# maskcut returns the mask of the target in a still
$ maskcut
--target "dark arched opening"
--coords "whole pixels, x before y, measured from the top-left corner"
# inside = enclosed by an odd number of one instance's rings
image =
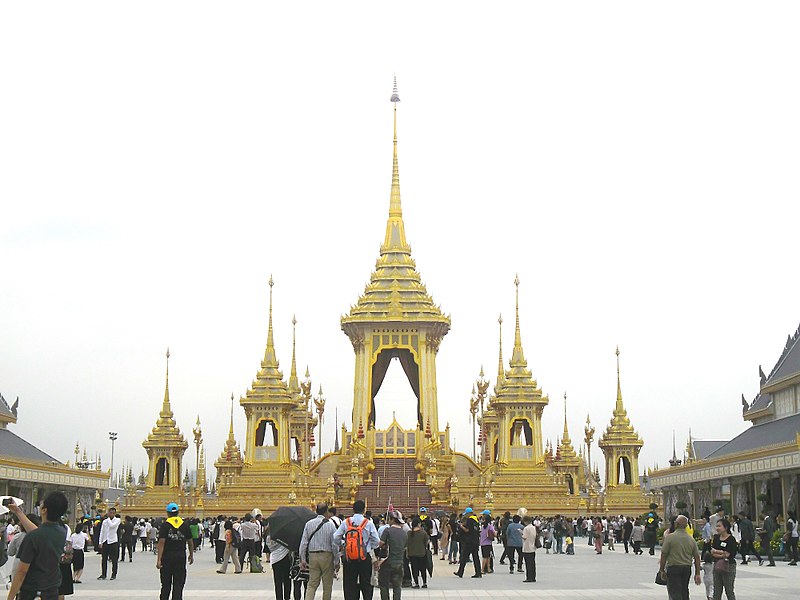
[[[623,483],[627,485],[632,485],[632,479],[631,466],[628,457],[624,456],[620,457],[618,465],[618,472],[617,483]]]
[[[166,457],[160,457],[157,461],[156,466],[155,486],[164,486],[169,484],[169,464]]]
[[[420,401],[420,388],[419,367],[410,350],[401,348],[394,348],[381,351],[372,367],[372,376],[370,412],[368,420],[368,426],[374,429],[376,416],[375,407],[375,399],[382,385],[391,361],[394,357],[398,359],[417,399],[417,430],[423,430],[425,426],[422,420]]]
[[[278,440],[276,424],[272,420],[264,419],[259,422],[255,434],[255,444],[257,447],[270,446],[277,446]],[[267,428],[268,424],[270,428],[272,441],[266,444]]]

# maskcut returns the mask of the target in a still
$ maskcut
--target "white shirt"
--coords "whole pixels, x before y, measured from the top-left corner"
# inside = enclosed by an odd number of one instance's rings
[[[218,540],[221,541],[226,541],[225,536],[225,531],[224,522],[219,522],[219,529]]]
[[[109,543],[112,544],[118,542],[118,529],[121,522],[120,518],[115,516],[114,518],[107,518],[103,520],[100,533],[99,544]]]
[[[87,534],[83,532],[75,533],[70,536],[70,541],[74,550],[84,550],[86,542],[88,538]]]

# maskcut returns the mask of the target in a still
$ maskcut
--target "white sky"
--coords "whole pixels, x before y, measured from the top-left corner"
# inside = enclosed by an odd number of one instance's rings
[[[588,411],[599,432],[610,420],[615,397],[614,345],[621,347],[623,392],[630,417],[644,439],[641,468],[669,459],[673,427],[681,452],[690,425],[698,438],[728,438],[743,429],[739,396],[757,393],[759,362],[768,373],[800,319],[797,275],[800,112],[798,3],[659,3],[635,2],[546,3],[376,3],[150,2],[4,3],[0,8],[0,391],[11,401],[20,396],[19,434],[66,461],[77,441],[110,460],[108,430],[118,431],[117,460],[146,465],[141,443],[154,423],[163,397],[164,349],[171,347],[171,397],[179,424],[188,436],[198,412],[204,425],[210,462],[220,453],[226,435],[230,392],[244,393],[258,368],[266,338],[268,276],[274,273],[276,342],[288,377],[292,313],[297,313],[299,361],[325,389],[329,410],[323,444],[332,445],[335,405],[349,425],[354,366],[352,347],[337,322],[366,284],[381,244],[388,207],[391,164],[391,78],[398,75],[401,188],[409,241],[428,290],[452,318],[452,330],[442,343],[437,366],[441,422],[451,422],[459,450],[469,452],[468,396],[481,365],[496,373],[498,312],[505,316],[506,359],[513,339],[514,273],[520,273],[523,342],[530,367],[552,403],[545,413],[546,436],[560,435],[564,389],[570,394],[570,430],[576,443]],[[397,367],[388,376],[377,423],[387,425],[393,409],[407,426],[413,425],[411,393]],[[244,435],[243,412],[236,410],[237,436]]]

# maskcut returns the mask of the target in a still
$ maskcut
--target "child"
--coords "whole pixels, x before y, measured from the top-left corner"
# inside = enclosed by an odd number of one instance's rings
[[[566,546],[566,554],[569,555],[574,555],[574,549],[573,538],[569,536],[567,536],[565,540]]]

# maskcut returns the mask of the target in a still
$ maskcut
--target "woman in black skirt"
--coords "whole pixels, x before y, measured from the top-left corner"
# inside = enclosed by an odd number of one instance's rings
[[[73,551],[72,568],[72,574],[71,578],[74,583],[81,583],[81,577],[85,563],[85,555],[84,555],[86,544],[89,538],[87,534],[85,525],[79,525],[77,531],[70,536],[70,540],[72,544]]]

